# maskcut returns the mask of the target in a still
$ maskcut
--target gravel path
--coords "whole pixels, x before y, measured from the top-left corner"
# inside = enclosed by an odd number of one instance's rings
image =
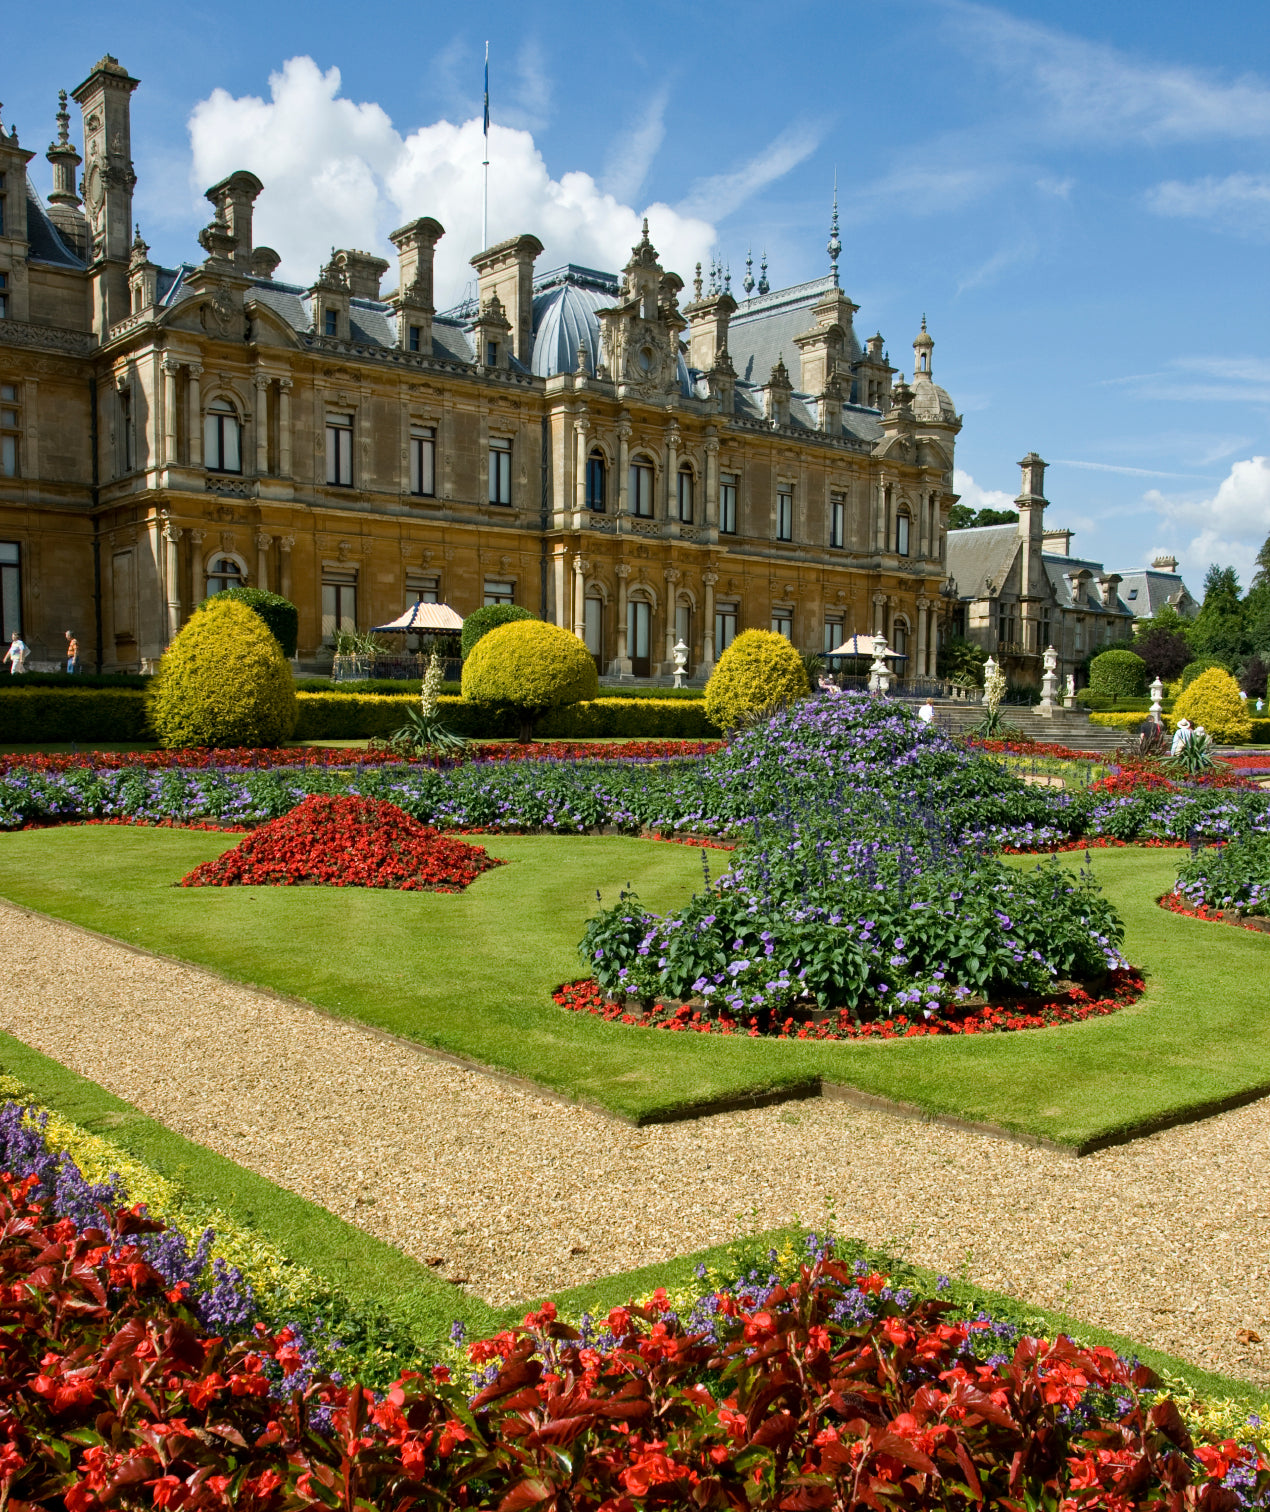
[[[770,1228],[795,1217],[820,1225],[831,1208],[838,1230],[1040,1305],[1053,1305],[1205,1366],[1264,1382],[1270,1373],[1270,1101],[1082,1159],[818,1100],[637,1130],[440,1063],[361,1029],[0,903],[6,949],[0,968],[0,1026],[190,1138],[291,1189],[423,1260],[445,1257],[437,1272],[497,1304],[512,1301],[733,1238],[739,1223]],[[1240,1344],[1244,1329],[1262,1335],[1267,1344]]]

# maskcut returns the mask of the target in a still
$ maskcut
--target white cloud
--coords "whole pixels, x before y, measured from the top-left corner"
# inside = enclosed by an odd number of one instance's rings
[[[664,86],[653,94],[640,120],[616,140],[609,154],[604,173],[603,189],[620,199],[632,198],[639,193],[665,137],[665,114],[669,99],[669,86]]]
[[[691,217],[724,218],[753,195],[791,171],[815,151],[823,135],[821,127],[803,122],[791,125],[743,166],[732,172],[715,175],[698,181],[679,205],[680,212]]]
[[[1270,533],[1270,457],[1256,456],[1235,463],[1212,497],[1166,495],[1152,488],[1144,496],[1144,501],[1180,534],[1191,528],[1196,534],[1177,552],[1192,575],[1201,575],[1212,561],[1234,565],[1246,583],[1253,568],[1257,551]]]
[[[1034,260],[1039,246],[1033,238],[1026,237],[1019,241],[1001,248],[963,276],[958,282],[956,291],[958,295],[972,289],[989,285],[1011,269]]]
[[[1092,461],[1068,459],[1056,459],[1050,466],[1064,466],[1090,470],[1137,476],[1175,478],[1188,476],[1187,474]]]
[[[1004,490],[986,489],[977,484],[971,475],[957,468],[954,472],[953,484],[954,489],[960,496],[960,502],[974,511],[984,508],[1014,510],[1015,506],[1015,498]]]
[[[1166,400],[1189,402],[1253,403],[1260,405],[1270,403],[1270,360],[1248,356],[1195,356],[1173,358],[1164,369],[1097,380],[1099,385],[1123,387],[1136,398],[1153,401]]]
[[[1236,172],[1221,178],[1211,176],[1187,182],[1173,180],[1161,183],[1146,193],[1146,203],[1149,209],[1161,216],[1204,220],[1244,235],[1262,235],[1270,230],[1270,176]]]
[[[437,301],[440,307],[460,297],[474,275],[467,261],[480,243],[482,129],[479,117],[457,125],[445,119],[402,136],[380,106],[341,98],[338,67],[322,72],[310,57],[296,57],[270,76],[270,98],[233,97],[220,88],[194,108],[189,123],[196,191],[243,167],[257,174],[266,186],[256,205],[255,239],[282,254],[282,276],[307,283],[335,245],[391,253],[387,232],[423,214],[435,216],[447,230],[436,252]],[[529,131],[494,124],[490,144],[490,242],[530,230],[545,243],[544,266],[570,261],[612,269],[621,268],[639,237],[641,213],[646,215],[664,265],[687,277],[695,260],[707,257],[716,238],[714,226],[704,218],[657,202],[638,209],[601,190],[588,173],[570,172],[553,179]]]
[[[1012,90],[1029,101],[1030,123],[1056,133],[1066,140],[1123,141],[1128,138],[1150,143],[1224,138],[1261,139],[1270,136],[1270,86],[1251,73],[1231,80],[1200,69],[1140,60],[1111,46],[1086,40],[969,0],[942,0],[953,19],[955,40],[1009,77]]]

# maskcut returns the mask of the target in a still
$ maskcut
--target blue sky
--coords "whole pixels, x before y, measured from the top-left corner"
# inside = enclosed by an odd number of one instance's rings
[[[53,25],[33,6],[14,13],[0,70],[4,119],[40,150],[52,136],[56,89],[77,85],[100,54],[111,50],[143,83],[133,100],[138,217],[157,260],[191,259],[209,210],[200,189],[237,166],[263,178],[256,237],[279,249],[285,275],[307,280],[331,244],[386,250],[386,231],[419,214],[435,214],[449,231],[439,250],[440,296],[459,294],[480,234],[479,132],[482,45],[489,38],[494,129],[490,239],[532,230],[548,245],[539,267],[572,260],[619,268],[646,211],[655,241],[686,280],[696,256],[728,261],[738,294],[747,250],[766,250],[776,286],[823,273],[834,171],[841,190],[843,287],[859,305],[858,333],[884,332],[893,362],[911,374],[911,342],[924,311],[936,340],[935,371],[966,418],[957,457],[968,502],[1017,492],[1017,458],[1034,448],[1051,462],[1049,523],[1076,528],[1076,548],[1124,569],[1165,548],[1179,554],[1195,589],[1209,560],[1235,563],[1244,579],[1270,524],[1270,363],[1266,282],[1270,219],[1270,36],[1264,0],[968,3],[964,0],[811,3],[482,5],[160,4],[134,0],[126,8],[63,4]]]

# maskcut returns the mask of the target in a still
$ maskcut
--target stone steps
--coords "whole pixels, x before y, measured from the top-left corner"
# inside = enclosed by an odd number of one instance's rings
[[[1064,745],[1079,750],[1111,754],[1132,739],[1131,732],[1112,727],[1091,725],[1086,711],[1061,710],[1048,717],[1038,714],[1033,709],[1005,706],[1002,711],[1004,723],[1023,737],[1044,744]],[[983,717],[982,704],[951,701],[936,704],[936,722],[950,733],[961,734],[973,729]]]

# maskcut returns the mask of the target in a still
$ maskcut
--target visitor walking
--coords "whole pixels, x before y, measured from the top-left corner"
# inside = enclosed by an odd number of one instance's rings
[[[30,650],[22,640],[19,632],[15,630],[12,634],[10,645],[6,651],[3,661],[11,664],[10,670],[12,675],[18,675],[25,672],[25,663]]]
[[[918,711],[918,717],[924,723],[929,724],[933,723],[935,712],[931,701],[928,697],[920,707]]]
[[[67,659],[66,670],[69,675],[78,672],[78,659],[79,651],[77,639],[72,630],[67,630],[65,634],[67,645]]]

